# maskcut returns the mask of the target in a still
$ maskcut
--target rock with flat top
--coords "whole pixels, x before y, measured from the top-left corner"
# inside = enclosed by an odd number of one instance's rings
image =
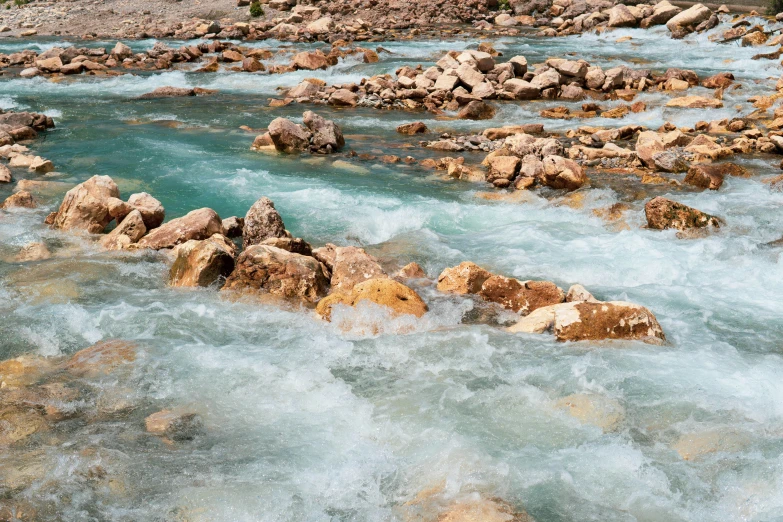
[[[483,283],[493,275],[490,272],[480,267],[474,263],[466,261],[454,267],[447,268],[438,276],[437,289],[442,292],[464,295],[465,294],[476,294],[481,291]]]
[[[720,228],[722,221],[718,218],[682,204],[659,196],[646,203],[645,210],[648,228],[660,230],[669,229],[685,230],[689,229],[708,228]]]
[[[337,304],[342,304],[353,307],[364,301],[371,302],[391,309],[394,315],[413,315],[417,317],[423,316],[428,310],[427,305],[415,291],[403,284],[387,277],[366,280],[354,286],[350,292],[336,292],[318,302],[316,309],[317,314],[327,321],[331,320],[332,307]]]
[[[172,248],[191,239],[200,240],[207,239],[213,235],[222,233],[222,222],[219,216],[214,210],[207,208],[202,208],[190,212],[184,216],[170,221],[151,231],[136,244],[140,248],[148,248],[156,250]]]
[[[207,287],[219,282],[229,276],[234,269],[236,252],[236,247],[229,239],[219,233],[205,240],[190,240],[176,247],[174,251],[176,258],[170,270],[169,285],[179,287]]]
[[[107,200],[112,197],[119,198],[119,188],[109,176],[93,176],[93,177],[71,189],[66,194],[54,220],[53,227],[62,230],[80,230],[92,233],[101,233],[112,219],[109,213]]]

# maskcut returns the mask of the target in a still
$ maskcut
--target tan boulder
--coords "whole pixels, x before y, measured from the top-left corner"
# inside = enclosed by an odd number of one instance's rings
[[[112,219],[108,210],[107,199],[111,197],[119,198],[119,191],[117,186],[109,176],[94,176],[67,192],[60,206],[53,224],[54,228],[65,230],[81,230],[93,233],[101,233]]]
[[[248,211],[244,219],[243,235],[243,248],[258,244],[269,238],[281,238],[287,235],[283,221],[276,209],[272,200],[266,197],[262,197],[253,204]]]
[[[318,302],[316,309],[317,314],[327,321],[331,321],[332,306],[338,303],[353,307],[363,301],[368,301],[391,309],[394,315],[413,315],[417,317],[423,316],[428,310],[427,305],[415,291],[403,284],[387,277],[370,279],[355,285],[350,292],[340,292],[332,294]]]
[[[539,308],[565,302],[565,292],[552,282],[544,281],[523,281],[498,275],[493,275],[484,282],[479,294],[486,301],[493,302],[513,311],[526,315]]]
[[[108,250],[121,250],[126,248],[131,244],[136,243],[146,234],[147,230],[145,226],[140,211],[133,209],[122,221],[116,228],[100,239],[100,243],[102,247]]]
[[[329,283],[324,266],[314,258],[286,251],[272,246],[254,245],[246,249],[236,261],[236,267],[225,283],[223,290],[255,291],[262,290],[276,296],[288,298],[299,298],[313,303],[326,293]]]
[[[30,262],[48,259],[51,257],[51,253],[44,243],[38,242],[31,242],[24,246],[14,258],[16,262]]]
[[[305,151],[309,148],[309,141],[312,134],[302,127],[287,119],[283,118],[277,118],[270,123],[268,128],[270,136],[277,150],[282,152],[289,153]]]
[[[357,94],[347,89],[338,89],[329,97],[328,102],[331,105],[339,107],[354,107],[358,105],[359,98]]]
[[[683,460],[690,461],[697,460],[708,455],[716,453],[735,453],[745,448],[749,443],[748,437],[740,432],[729,428],[727,429],[719,429],[683,434],[676,442],[673,447]]]
[[[558,189],[575,190],[583,186],[588,180],[580,165],[569,159],[554,155],[549,155],[544,158],[543,163],[543,177],[542,182],[551,188]]]
[[[462,295],[467,294],[476,294],[480,292],[485,281],[490,278],[492,274],[473,263],[465,261],[454,267],[447,268],[438,276],[437,289],[442,292],[458,294]]]
[[[622,405],[616,400],[602,395],[592,394],[574,394],[561,398],[555,402],[555,407],[563,410],[584,424],[594,425],[606,432],[616,431],[624,419],[625,411]]]
[[[335,247],[334,259],[330,267],[332,272],[331,281],[331,293],[349,292],[358,284],[369,279],[384,278],[388,276],[374,257],[368,254],[361,248],[348,246],[350,247]]]
[[[425,272],[421,266],[417,263],[411,262],[400,269],[394,276],[401,279],[422,279],[427,277]]]
[[[329,65],[326,57],[321,51],[311,52],[304,51],[295,55],[292,60],[292,65],[297,69],[313,70],[326,69]]]
[[[59,361],[54,358],[49,358],[28,354],[4,361],[0,361],[0,389],[5,388],[5,389],[29,386],[39,381],[46,375],[54,371],[58,368]]]
[[[37,206],[36,202],[31,193],[23,190],[22,190],[13,194],[4,200],[0,208],[4,209],[19,208],[36,208]]]
[[[197,414],[188,412],[179,412],[168,410],[161,410],[146,417],[145,422],[146,429],[148,433],[176,441],[191,440],[203,431],[203,424],[200,418]]]
[[[139,248],[148,248],[156,250],[171,248],[192,239],[199,240],[207,239],[213,235],[222,233],[222,221],[214,210],[207,208],[202,208],[190,212],[182,217],[174,219],[151,231],[137,243]]]
[[[94,377],[102,375],[107,375],[131,364],[136,360],[137,352],[137,346],[133,342],[121,340],[104,340],[75,353],[65,364],[65,369],[74,374],[79,376]]]
[[[639,134],[635,147],[635,150],[640,160],[647,166],[651,168],[655,168],[655,163],[653,157],[655,154],[665,150],[663,141],[661,137],[658,133],[651,131],[644,131]]]
[[[191,240],[175,247],[174,252],[176,258],[170,270],[169,285],[179,287],[208,287],[229,276],[234,269],[236,252],[236,247],[229,239],[219,233],[205,240]]]
[[[648,228],[660,230],[673,228],[679,230],[710,227],[719,228],[722,223],[720,219],[698,210],[668,199],[659,196],[647,202],[645,206],[645,211]]]
[[[696,4],[674,16],[666,23],[666,26],[671,32],[676,34],[680,28],[686,28],[690,26],[694,28],[699,24],[709,19],[712,14],[711,10],[702,4]]]
[[[163,222],[165,218],[165,210],[161,202],[146,192],[132,194],[128,200],[128,204],[133,208],[139,211],[147,230],[151,230],[160,226]]]
[[[722,101],[715,98],[708,98],[700,96],[685,96],[671,99],[670,101],[666,103],[666,107],[687,108],[695,108],[699,109],[704,108],[722,108],[723,104]]]

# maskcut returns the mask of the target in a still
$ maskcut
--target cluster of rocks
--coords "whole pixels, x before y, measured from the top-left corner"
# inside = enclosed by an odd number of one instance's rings
[[[309,151],[313,153],[328,154],[337,152],[344,147],[345,141],[341,129],[333,121],[325,119],[312,111],[306,111],[303,115],[303,125],[299,125],[285,118],[277,118],[270,123],[267,132],[256,137],[251,147],[252,150],[264,151],[272,150],[287,153]]]
[[[8,167],[0,163],[0,184],[9,183],[13,181],[11,168],[23,168],[33,173],[44,174],[54,171],[54,165],[50,160],[29,154],[29,148],[18,142],[28,142],[38,137],[38,133],[54,127],[54,123],[51,117],[41,114],[26,112],[0,112],[0,158],[8,160]],[[8,207],[15,206],[30,206],[32,199],[23,194],[6,203]],[[0,208],[6,208],[5,202]]]

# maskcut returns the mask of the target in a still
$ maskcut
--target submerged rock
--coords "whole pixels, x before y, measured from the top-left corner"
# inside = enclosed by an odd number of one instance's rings
[[[51,253],[45,244],[40,242],[32,242],[25,245],[15,257],[15,261],[20,262],[29,262],[43,260],[47,259],[51,257]]]
[[[330,266],[332,272],[331,281],[331,292],[348,292],[357,284],[369,279],[383,278],[388,276],[374,257],[368,254],[362,248],[350,247],[335,247],[334,258]]]
[[[25,190],[21,190],[5,199],[2,204],[1,208],[5,209],[18,208],[36,208],[37,206],[36,202],[31,193]]]
[[[112,219],[109,213],[107,200],[112,197],[119,198],[119,188],[109,176],[93,176],[93,177],[71,189],[66,194],[54,220],[53,227],[64,230],[81,230],[96,234],[102,232]]]
[[[307,131],[300,126],[284,118],[277,118],[269,124],[269,134],[277,150],[282,152],[289,153],[304,151],[308,150],[311,133]]]
[[[253,204],[248,211],[244,219],[244,224],[242,232],[243,242],[243,247],[247,248],[253,245],[259,244],[265,240],[271,238],[279,238],[287,235],[283,221],[276,209],[272,200],[266,197],[262,197]]]
[[[690,167],[683,182],[698,187],[713,190],[718,190],[722,185],[727,175],[739,177],[749,177],[750,173],[746,169],[739,165],[732,163],[722,163],[718,164],[700,164]]]
[[[343,148],[345,141],[341,130],[332,120],[327,120],[311,111],[306,111],[303,116],[303,122],[312,134],[310,145],[311,150],[318,152],[329,153],[336,152]]]
[[[369,279],[353,286],[350,292],[336,292],[319,301],[316,310],[319,316],[328,321],[331,320],[332,307],[337,304],[342,304],[353,307],[363,301],[369,301],[391,309],[395,315],[413,315],[417,317],[423,316],[428,310],[427,305],[415,291],[405,285],[390,278],[379,278]]]
[[[274,295],[287,298],[298,298],[313,303],[326,294],[330,282],[322,264],[314,258],[286,251],[272,246],[254,245],[246,249],[237,260],[235,269],[224,285],[223,290],[257,291],[262,290]]]
[[[646,203],[645,210],[648,228],[662,230],[672,228],[680,230],[709,227],[720,228],[722,221],[718,218],[682,204],[659,196]]]
[[[174,251],[176,258],[170,270],[169,285],[179,287],[207,287],[230,275],[235,265],[236,247],[229,239],[219,233],[205,240],[190,240],[176,247]]]
[[[182,217],[174,219],[151,231],[137,243],[138,248],[148,248],[156,250],[174,247],[189,240],[201,240],[209,238],[213,235],[222,233],[222,221],[214,210],[207,208],[202,208],[190,212]]]
[[[96,377],[102,375],[107,375],[116,371],[120,368],[131,364],[136,360],[137,346],[133,342],[121,340],[104,340],[75,353],[65,364],[65,369],[78,376],[87,377]]]
[[[487,301],[496,303],[510,310],[526,315],[539,308],[563,302],[565,301],[565,292],[552,282],[544,281],[523,281],[498,275],[493,275],[484,282],[478,295]]]
[[[178,412],[167,410],[162,410],[148,416],[145,420],[145,426],[147,431],[151,434],[177,441],[184,441],[191,440],[203,432],[203,424],[200,417],[196,413]]]
[[[561,398],[555,402],[555,407],[563,410],[583,423],[597,426],[605,432],[616,431],[625,417],[625,411],[622,405],[616,400],[605,396],[594,394],[574,394]]]

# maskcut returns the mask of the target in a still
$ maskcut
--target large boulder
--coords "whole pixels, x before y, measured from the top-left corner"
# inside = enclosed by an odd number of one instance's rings
[[[311,111],[306,111],[303,116],[304,125],[309,129],[312,134],[311,147],[318,151],[329,153],[339,151],[346,144],[341,129],[332,121],[326,119]]]
[[[581,167],[575,161],[558,156],[552,155],[545,157],[543,161],[544,170],[542,182],[553,189],[560,189],[575,190],[583,186],[588,180]]]
[[[0,208],[4,209],[19,208],[36,208],[37,204],[33,196],[29,191],[22,190],[13,194],[4,200]]]
[[[253,245],[259,244],[265,240],[271,238],[279,238],[287,236],[283,220],[275,208],[272,200],[266,197],[262,197],[253,204],[248,211],[245,217],[242,235],[243,239],[243,247],[247,248]]]
[[[513,311],[526,315],[539,308],[564,302],[566,297],[565,292],[554,283],[546,281],[523,281],[498,275],[494,275],[485,281],[479,294],[485,301],[493,302]]]
[[[293,253],[276,247],[264,245],[253,245],[246,249],[237,260],[235,269],[224,285],[223,290],[254,291],[265,291],[276,296],[288,298],[297,298],[314,303],[327,292],[329,281],[323,265],[313,257]]]
[[[334,293],[320,301],[316,308],[316,312],[327,321],[331,320],[332,307],[337,304],[343,304],[353,307],[363,301],[368,301],[391,309],[394,315],[413,315],[417,317],[423,316],[428,310],[427,305],[415,291],[403,284],[392,279],[384,277],[367,280],[354,286],[350,292],[342,292]]]
[[[334,257],[330,267],[332,272],[331,285],[332,292],[350,292],[354,286],[369,279],[383,278],[388,276],[375,258],[367,253],[362,248],[348,246],[350,247],[335,247]]]
[[[719,189],[727,175],[738,177],[749,177],[750,173],[743,167],[734,163],[722,163],[718,164],[698,164],[690,167],[683,182],[697,187],[715,190]]]
[[[721,220],[716,217],[674,201],[659,196],[646,203],[645,210],[648,228],[661,230],[673,228],[679,230],[710,227],[719,228],[721,224]]]
[[[236,247],[229,239],[219,233],[205,240],[190,240],[176,247],[174,251],[176,256],[175,260],[170,270],[170,285],[181,287],[206,287],[214,284],[222,278],[228,277],[234,269],[236,252]]]
[[[65,363],[65,369],[72,374],[83,377],[94,377],[111,374],[134,363],[136,359],[138,348],[134,342],[115,339],[101,341],[76,353]]]
[[[653,156],[657,153],[664,151],[664,145],[662,137],[658,133],[651,131],[644,131],[639,134],[635,147],[635,150],[640,160],[648,167],[655,168],[655,162]]]
[[[558,341],[576,341],[614,339],[637,340],[658,344],[665,342],[665,336],[655,316],[645,307],[631,303],[619,301],[605,302],[582,301],[558,304],[540,308],[510,327],[508,331],[518,333],[541,333],[552,331]]]
[[[101,246],[109,250],[120,250],[126,248],[131,244],[138,242],[144,235],[147,231],[141,212],[135,209],[126,216],[117,227],[108,234],[102,237],[100,241]]]
[[[463,119],[479,120],[492,119],[495,115],[496,111],[493,106],[482,101],[474,100],[469,103],[458,112],[458,118]]]
[[[146,192],[131,194],[128,204],[140,212],[146,228],[149,230],[159,227],[163,222],[165,218],[165,210],[161,202]]]
[[[666,27],[673,33],[677,34],[678,31],[690,27],[694,28],[699,24],[709,19],[712,14],[711,10],[702,4],[696,4],[674,16],[666,23]]]
[[[289,153],[308,150],[309,147],[310,133],[298,125],[285,118],[277,118],[270,123],[268,128],[269,134],[277,150],[282,152]]]
[[[182,217],[174,219],[151,231],[136,244],[140,248],[148,248],[157,250],[171,248],[190,240],[201,240],[209,238],[213,235],[222,233],[222,221],[219,216],[214,210],[207,208],[202,208],[190,212]]]
[[[163,437],[172,441],[184,441],[191,440],[203,432],[203,424],[200,418],[197,414],[190,412],[179,412],[168,410],[162,410],[152,414],[145,418],[145,425],[147,432],[157,436]]]
[[[627,6],[621,4],[617,4],[609,11],[609,19],[607,25],[609,27],[632,27],[636,25],[637,19]]]
[[[651,26],[665,24],[682,11],[682,9],[673,5],[666,0],[663,0],[654,6],[652,14],[642,20],[640,26],[643,28],[647,28]]]
[[[119,198],[119,188],[109,176],[93,176],[93,177],[71,189],[66,194],[58,210],[53,223],[54,228],[65,230],[82,230],[91,233],[101,233],[112,219],[109,213],[107,202],[108,198],[113,197]]]
[[[327,68],[329,64],[325,55],[319,51],[313,52],[304,51],[297,54],[293,57],[292,64],[296,69],[314,70]]]
[[[442,292],[464,295],[465,294],[476,294],[481,291],[484,282],[494,275],[486,270],[471,262],[465,261],[454,267],[447,268],[439,275],[437,283],[437,289]]]

